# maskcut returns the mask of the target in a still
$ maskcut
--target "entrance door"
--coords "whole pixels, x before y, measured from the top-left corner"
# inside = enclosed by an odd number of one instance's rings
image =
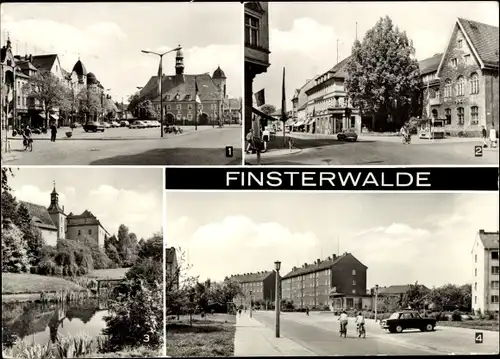
[[[334,133],[338,133],[342,132],[343,126],[343,118],[341,116],[337,116],[335,117],[334,118],[334,123],[335,127],[334,129]]]

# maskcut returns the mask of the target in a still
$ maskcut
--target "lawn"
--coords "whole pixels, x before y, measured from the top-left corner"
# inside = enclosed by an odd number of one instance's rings
[[[95,270],[89,273],[84,276],[85,277],[96,279],[120,279],[125,278],[125,273],[130,269],[128,268],[116,268],[112,269],[105,269]]]
[[[171,357],[229,357],[234,355],[235,319],[235,315],[208,315],[208,319],[194,318],[192,326],[189,325],[189,319],[184,317],[179,321],[173,321],[167,322],[167,355]]]
[[[59,277],[37,275],[33,274],[2,273],[2,295],[13,294],[25,294],[47,292],[70,291],[84,291],[84,288],[72,282]]]
[[[443,326],[454,327],[474,329],[480,330],[484,330],[499,331],[499,320],[465,320],[461,321],[439,321],[436,326]]]

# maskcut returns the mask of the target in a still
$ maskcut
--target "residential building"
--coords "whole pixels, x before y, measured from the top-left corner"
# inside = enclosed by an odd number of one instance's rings
[[[23,201],[19,202],[25,205],[32,219],[33,224],[40,230],[47,245],[56,246],[58,241],[66,239],[78,241],[83,239],[84,236],[93,238],[100,247],[104,247],[104,241],[111,236],[98,219],[90,212],[86,209],[81,215],[74,215],[73,213],[65,214],[64,206],[59,206],[59,196],[54,183],[54,188],[50,195],[50,204],[48,208],[32,203]]]
[[[455,23],[449,40],[443,54],[437,54],[420,62],[420,69],[423,82],[422,86],[423,118],[445,119],[445,129],[448,134],[455,135],[464,132],[470,135],[479,136],[483,126],[488,130],[494,127],[498,132],[499,110],[499,83],[498,79],[499,63],[499,28],[474,21],[458,18]],[[428,103],[430,107],[430,113],[427,113]]]
[[[256,301],[262,301],[265,303],[274,303],[276,292],[275,286],[276,286],[276,271],[264,271],[260,272],[231,275],[229,279],[236,282],[240,285],[242,293],[237,296],[234,300],[235,306],[243,306],[250,307],[251,300]]]
[[[245,28],[244,37],[245,45],[244,54],[245,58],[244,79],[245,104],[244,117],[244,130],[247,134],[252,127],[253,111],[253,81],[256,76],[265,72],[270,65],[269,60],[269,15],[267,2],[252,1],[244,3],[244,24]]]
[[[475,238],[472,250],[473,271],[472,300],[472,309],[476,311],[487,312],[499,312],[499,232],[487,232],[481,229],[477,234]]]
[[[282,298],[293,302],[296,308],[322,308],[327,306],[331,309],[338,309],[361,308],[363,304],[362,299],[367,296],[366,291],[366,277],[367,267],[363,264],[350,253],[347,252],[339,256],[335,254],[325,260],[317,259],[314,263],[310,264],[305,263],[299,268],[295,267],[287,274],[283,277],[281,282]]]
[[[166,248],[166,276],[171,279],[172,283],[171,282],[172,288],[170,289],[176,289],[179,285],[179,279],[178,270],[179,266],[178,264],[176,251],[174,247],[170,247],[172,248]]]
[[[378,289],[377,296],[377,308],[379,312],[385,312],[395,310],[399,307],[404,295],[406,294],[411,287],[410,283],[405,285],[395,285],[380,287]],[[371,288],[371,294],[373,301],[372,308],[375,308],[375,288]],[[423,291],[429,292],[431,290],[423,285],[419,285]]]
[[[314,81],[314,85],[306,91],[307,97],[306,119],[302,126],[311,133],[332,134],[338,133],[345,129],[354,128],[356,131],[361,132],[361,116],[359,110],[352,107],[352,103],[348,98],[344,83],[347,76],[347,67],[350,57],[348,57],[337,64],[326,72],[318,76]]]
[[[234,114],[233,110],[229,110],[229,106],[238,109],[241,107],[238,99],[230,99],[226,92],[226,76],[223,70],[219,67],[211,74],[184,74],[184,55],[182,50],[178,50],[176,54],[175,75],[168,75],[162,74],[162,83],[163,109],[165,116],[164,120],[167,124],[186,125],[216,125],[224,120],[224,113],[229,114]],[[161,100],[159,93],[159,81],[158,76],[153,76],[144,87],[140,90],[139,94],[140,100],[150,99],[158,112],[160,114]],[[196,96],[198,96],[200,103],[196,103]]]
[[[305,132],[313,132],[312,127],[307,116],[308,97],[306,92],[315,86],[317,77],[316,75],[314,78],[307,80],[305,84],[301,88],[296,90],[292,99],[292,115],[290,119],[286,122],[286,126],[289,131],[304,129]]]

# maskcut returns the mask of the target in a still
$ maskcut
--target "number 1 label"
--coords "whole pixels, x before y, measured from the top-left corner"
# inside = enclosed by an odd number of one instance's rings
[[[233,146],[226,146],[225,150],[226,154],[226,157],[233,157]]]

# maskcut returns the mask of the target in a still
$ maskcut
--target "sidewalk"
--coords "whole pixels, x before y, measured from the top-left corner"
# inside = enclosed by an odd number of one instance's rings
[[[236,327],[234,356],[314,356],[315,354],[309,351],[293,341],[284,337],[276,338],[273,330],[268,328],[263,324],[254,318],[250,318],[248,314],[242,313],[241,316],[237,316]]]

